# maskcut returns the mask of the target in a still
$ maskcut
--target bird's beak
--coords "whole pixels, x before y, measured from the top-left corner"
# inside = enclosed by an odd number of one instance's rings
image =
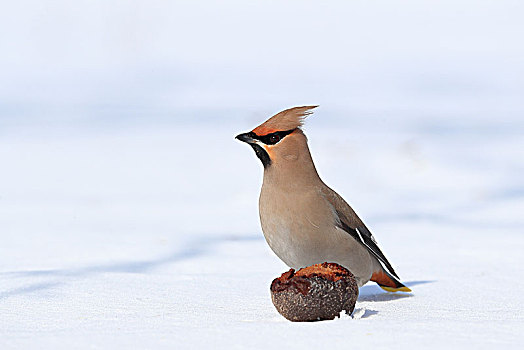
[[[254,143],[256,142],[255,139],[252,138],[251,133],[244,133],[236,136],[235,138],[243,142],[250,143]]]

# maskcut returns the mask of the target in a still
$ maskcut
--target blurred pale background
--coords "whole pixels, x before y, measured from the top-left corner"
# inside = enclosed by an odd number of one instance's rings
[[[2,1],[0,20],[0,265],[3,286],[0,291],[2,339],[20,345],[56,348],[56,340],[72,349],[86,344],[158,347],[163,340],[182,340],[193,331],[194,339],[211,343],[223,324],[266,345],[259,329],[282,330],[285,339],[293,339],[284,324],[278,323],[266,293],[268,281],[287,268],[267,249],[260,230],[256,203],[263,170],[250,148],[234,140],[235,134],[248,131],[271,115],[289,106],[319,104],[320,108],[307,120],[306,131],[319,172],[325,181],[349,201],[372,229],[404,281],[434,281],[418,286],[416,297],[405,299],[404,315],[393,303],[373,304],[374,287],[364,287],[360,307],[374,309],[378,335],[396,325],[414,336],[406,344],[395,338],[397,346],[428,345],[419,326],[428,320],[426,312],[449,323],[429,323],[435,345],[471,345],[461,334],[474,334],[479,343],[494,332],[507,342],[517,339],[498,329],[485,333],[485,325],[517,327],[500,307],[508,304],[497,286],[511,285],[515,294],[521,290],[511,276],[521,276],[524,216],[524,1],[256,1]],[[452,310],[466,310],[449,321],[443,305]],[[111,336],[121,329],[144,336]],[[38,337],[23,338],[27,329],[40,332]],[[181,331],[172,324],[204,327]],[[206,279],[195,279],[195,272],[208,274]],[[461,325],[478,325],[473,332]],[[393,313],[402,322],[389,322]],[[208,311],[220,308],[220,316]],[[203,323],[198,313],[209,316]],[[226,281],[228,287],[214,289]]]
[[[418,2],[361,1],[317,3],[313,1],[235,2],[194,1],[18,1],[4,4],[0,17],[0,129],[1,143],[0,203],[4,236],[66,230],[76,240],[120,230],[136,230],[147,237],[154,226],[170,238],[182,229],[200,232],[259,232],[255,203],[262,171],[251,150],[233,140],[234,134],[248,130],[282,108],[313,103],[321,106],[306,126],[320,173],[362,211],[377,223],[399,217],[435,220],[460,220],[466,225],[479,222],[516,224],[515,206],[494,209],[494,198],[523,198],[524,71],[523,5],[520,1]]]
[[[523,4],[519,1],[353,1],[349,2],[283,1],[246,2],[240,1],[17,1],[4,3],[0,16],[0,119],[3,131],[37,125],[44,127],[109,125],[121,127],[136,124],[199,122],[218,124],[255,114],[265,115],[296,104],[321,104],[326,118],[335,114],[356,120],[378,115],[394,126],[396,119],[464,127],[478,127],[494,119],[522,123],[523,99]]]
[[[262,169],[249,149],[233,140],[234,134],[248,130],[281,109],[304,104],[321,105],[306,127],[321,174],[377,223],[400,217],[433,220],[459,220],[464,223],[516,224],[514,203],[495,209],[497,197],[522,200],[523,186],[524,75],[523,4],[518,1],[421,2],[357,1],[349,2],[279,1],[260,2],[226,1],[19,1],[4,3],[0,18],[0,126],[1,146],[0,201],[3,236],[65,231],[76,240],[120,230],[135,230],[147,238],[154,226],[170,238],[182,229],[200,232],[259,232],[256,205]]]

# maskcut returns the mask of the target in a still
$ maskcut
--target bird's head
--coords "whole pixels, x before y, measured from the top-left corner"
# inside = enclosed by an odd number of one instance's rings
[[[297,160],[301,149],[305,146],[306,139],[301,129],[305,118],[313,112],[311,110],[319,106],[303,106],[301,107],[296,107],[285,110],[273,116],[266,121],[249,132],[237,135],[235,139],[248,143],[254,150],[257,156],[262,162],[264,168],[268,168],[273,162],[277,162],[283,160],[292,161]]]

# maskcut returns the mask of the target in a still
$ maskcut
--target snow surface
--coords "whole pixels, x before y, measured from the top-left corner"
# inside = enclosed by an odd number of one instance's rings
[[[7,5],[0,17],[0,185],[0,349],[241,348],[519,348],[524,330],[524,136],[524,63],[522,3],[513,1],[424,3],[357,2],[316,5],[312,2],[260,3],[193,3],[77,1],[74,6],[64,2],[22,1]],[[361,289],[354,316],[316,323],[290,323],[279,315],[272,305],[268,288],[272,280],[288,269],[267,247],[259,227],[257,201],[263,168],[249,147],[233,139],[281,109],[302,104],[321,104],[305,127],[321,178],[351,203],[370,229],[412,294],[389,294],[370,283]]]

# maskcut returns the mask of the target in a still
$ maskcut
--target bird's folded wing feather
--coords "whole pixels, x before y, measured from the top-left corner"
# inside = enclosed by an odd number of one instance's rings
[[[337,194],[337,193],[326,186],[326,189],[321,190],[323,195],[332,206],[338,219],[337,225],[342,229],[353,237],[356,241],[360,243],[384,265],[391,274],[398,278],[398,276],[391,265],[378,246],[374,238],[369,230],[345,200]]]

